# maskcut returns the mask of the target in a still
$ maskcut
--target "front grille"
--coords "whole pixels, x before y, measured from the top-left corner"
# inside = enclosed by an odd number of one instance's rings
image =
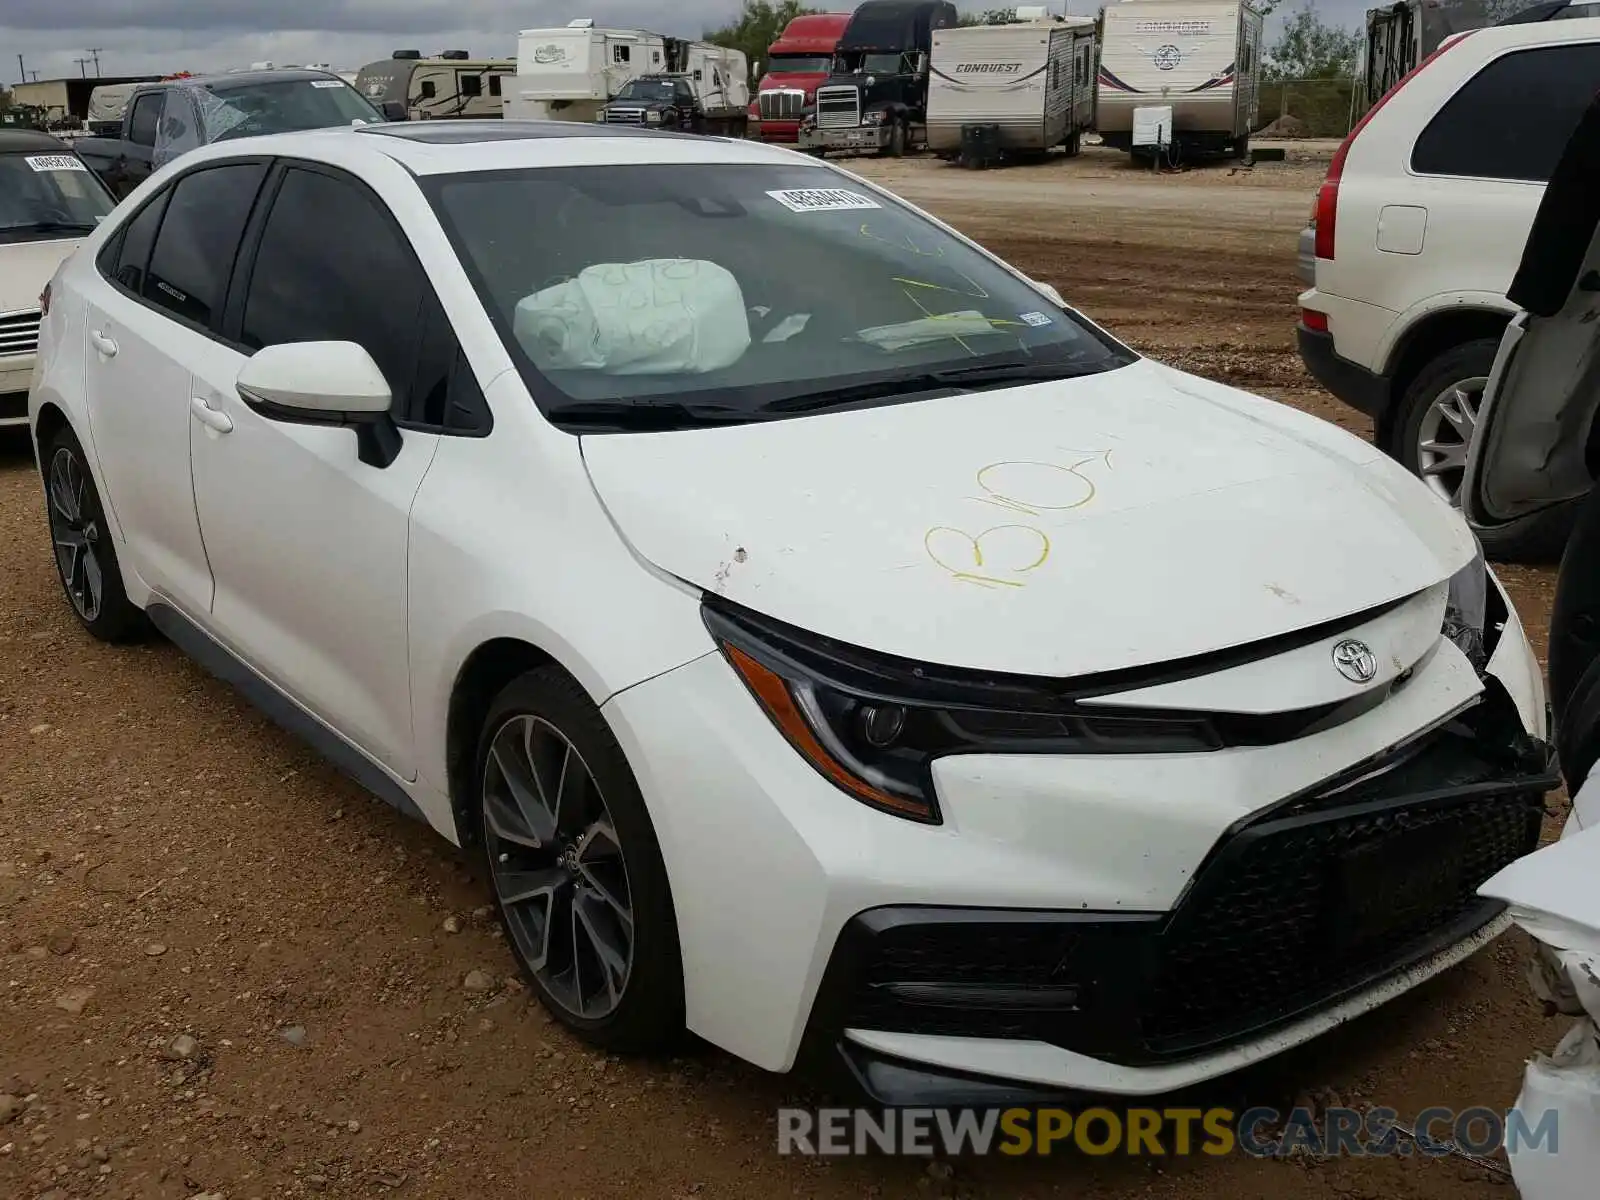
[[[0,314],[0,357],[33,354],[37,349],[41,314],[39,310],[33,309]]]
[[[606,123],[639,125],[644,123],[644,110],[629,110],[607,109],[606,114]]]
[[[1503,907],[1475,895],[1484,880],[1537,846],[1545,792],[1556,783],[1546,748],[1496,740],[1489,703],[1350,781],[1340,777],[1223,836],[1172,913],[1160,914],[893,908],[864,912],[847,926],[833,955],[813,1019],[820,1031],[857,1028],[936,1035],[1040,1040],[1112,1062],[1137,1065],[1179,1060],[1266,1033],[1414,966],[1486,925]]]
[[[759,112],[761,120],[780,120],[797,119],[801,116],[805,103],[804,92],[799,90],[784,90],[761,91],[758,95]]]
[[[1543,810],[1542,793],[1515,795],[1490,794],[1459,801],[1396,808],[1382,805],[1283,820],[1244,832],[1208,868],[1192,899],[1180,908],[1167,932],[1143,1025],[1144,1047],[1157,1057],[1192,1052],[1233,1036],[1241,1036],[1357,988],[1402,967],[1487,923],[1502,907],[1476,895],[1477,888],[1500,869],[1536,847]]]
[[[817,123],[820,128],[852,128],[860,125],[861,114],[859,89],[852,86],[820,87],[817,92]]]

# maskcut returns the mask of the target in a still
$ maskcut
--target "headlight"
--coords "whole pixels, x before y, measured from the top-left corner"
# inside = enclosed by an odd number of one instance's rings
[[[1442,629],[1442,634],[1458,647],[1480,671],[1487,661],[1485,632],[1488,610],[1490,582],[1482,548],[1480,543],[1474,558],[1450,579],[1447,603]]]
[[[603,123],[607,120],[607,114],[605,110],[600,110],[596,115],[594,119],[596,122]]]
[[[660,123],[662,119],[662,113],[655,111],[650,111],[645,114],[645,119],[647,123]]]
[[[750,693],[789,742],[820,774],[857,800],[883,811],[929,824],[941,821],[932,782],[933,760],[946,755],[982,753],[1174,753],[1216,750],[1221,744],[1215,729],[1201,714],[1119,716],[1085,708],[1063,682],[989,675],[883,656],[803,632],[726,604],[708,600],[702,610],[708,628]]]
[[[882,110],[874,110],[863,114],[863,124],[874,125],[883,123],[886,113]]]

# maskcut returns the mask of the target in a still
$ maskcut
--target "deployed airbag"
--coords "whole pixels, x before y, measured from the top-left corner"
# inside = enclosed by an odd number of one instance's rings
[[[614,375],[706,373],[726,368],[739,360],[751,342],[744,298],[735,276],[714,262],[690,259],[648,259],[628,263],[598,264],[585,268],[577,276],[527,296],[516,305],[512,334],[540,370],[592,370]]]

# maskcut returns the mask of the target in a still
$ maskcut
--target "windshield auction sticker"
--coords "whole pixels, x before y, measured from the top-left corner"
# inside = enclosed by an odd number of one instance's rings
[[[37,155],[35,156],[26,156],[26,161],[32,170],[36,172],[63,171],[87,171],[87,167],[73,155]]]
[[[867,196],[846,189],[791,189],[768,191],[767,194],[792,211],[799,213],[823,211],[876,210],[882,206]]]

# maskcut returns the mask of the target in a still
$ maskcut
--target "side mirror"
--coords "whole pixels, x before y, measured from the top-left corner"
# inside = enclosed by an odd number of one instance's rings
[[[386,120],[393,122],[399,122],[408,120],[408,108],[402,101],[389,100],[382,103],[381,110]]]
[[[357,435],[359,461],[383,469],[397,459],[403,442],[390,413],[392,393],[380,369],[363,347],[351,341],[282,343],[258,350],[242,367],[236,380],[236,390],[246,405],[265,418],[286,423],[352,428]]]

